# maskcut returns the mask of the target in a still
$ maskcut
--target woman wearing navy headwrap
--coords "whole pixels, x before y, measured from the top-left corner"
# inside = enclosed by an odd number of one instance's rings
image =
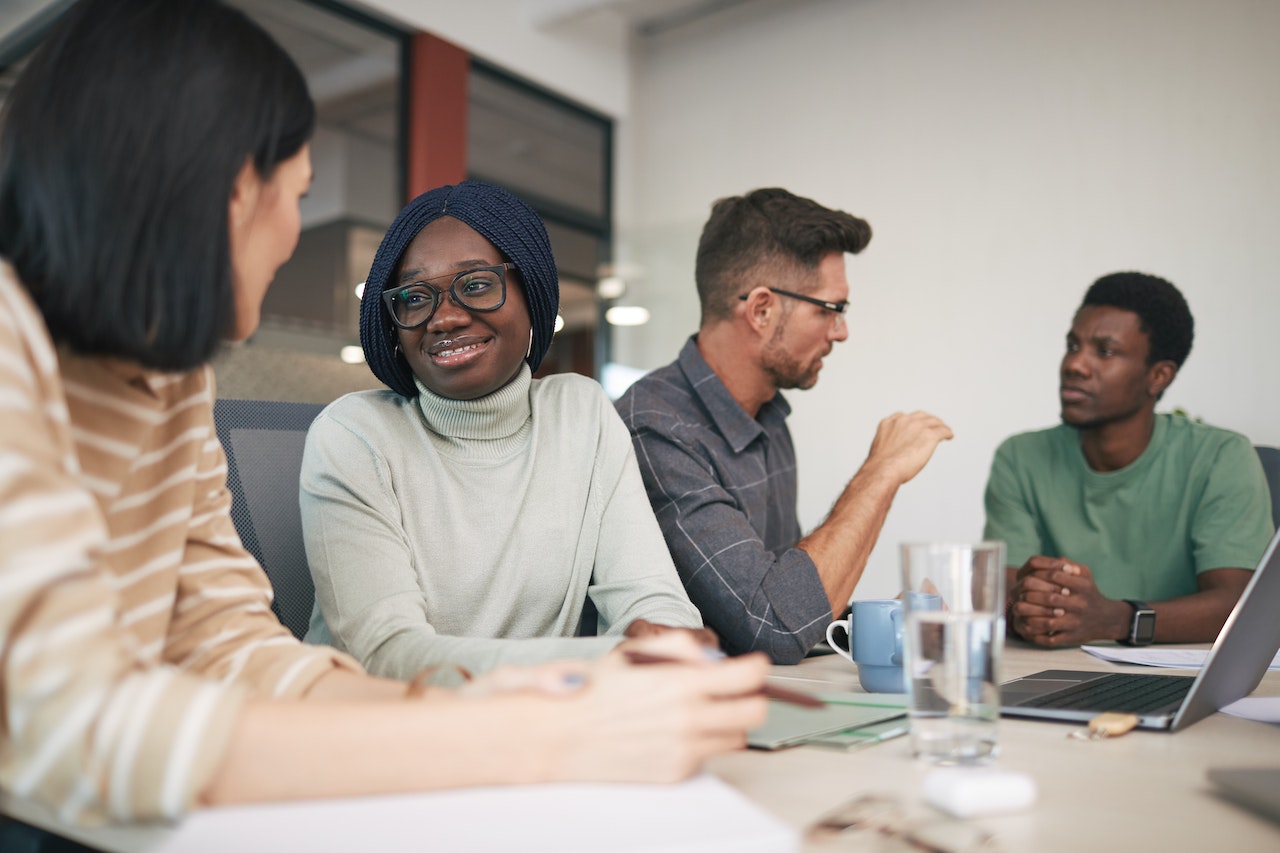
[[[470,181],[429,191],[410,202],[391,226],[371,267],[361,305],[361,339],[370,368],[391,390],[350,394],[326,408],[310,430],[302,471],[302,505],[307,554],[316,582],[317,605],[308,639],[345,649],[378,675],[412,677],[425,667],[447,663],[478,673],[503,663],[601,655],[623,639],[673,626],[700,629],[701,618],[684,592],[642,486],[628,433],[598,384],[577,374],[531,379],[551,342],[558,305],[558,279],[546,229],[532,208],[499,186]],[[574,637],[588,596],[600,613],[601,637]]]

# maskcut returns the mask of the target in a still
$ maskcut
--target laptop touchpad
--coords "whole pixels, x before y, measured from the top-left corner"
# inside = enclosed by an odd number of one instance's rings
[[[1099,677],[1102,673],[1078,673],[1066,671],[1046,671],[1008,682],[1001,686],[1000,693],[1002,705],[1013,705],[1026,700],[1072,686]]]

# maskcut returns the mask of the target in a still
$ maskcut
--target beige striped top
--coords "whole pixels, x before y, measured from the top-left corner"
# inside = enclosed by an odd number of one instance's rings
[[[174,819],[190,808],[217,768],[246,695],[297,696],[336,666],[357,666],[334,650],[298,643],[269,610],[271,587],[262,570],[242,546],[230,519],[225,459],[212,424],[213,379],[209,367],[185,373],[158,373],[127,363],[55,351],[39,313],[9,267],[0,260],[0,785],[12,794],[40,800],[71,821]]]

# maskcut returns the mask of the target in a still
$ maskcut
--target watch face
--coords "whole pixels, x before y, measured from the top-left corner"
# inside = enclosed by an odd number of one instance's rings
[[[1152,609],[1135,612],[1131,641],[1135,644],[1149,644],[1154,640],[1155,618],[1155,613]]]

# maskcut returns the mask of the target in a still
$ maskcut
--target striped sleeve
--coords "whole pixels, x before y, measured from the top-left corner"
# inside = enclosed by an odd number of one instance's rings
[[[321,677],[337,667],[361,671],[355,660],[330,647],[301,644],[279,621],[270,608],[272,592],[269,580],[255,559],[245,550],[230,518],[230,494],[226,486],[227,468],[224,453],[213,428],[210,409],[207,417],[208,433],[199,454],[195,504],[178,579],[178,591],[164,655],[166,660],[203,675],[225,681],[240,681],[259,694],[287,697],[301,696]],[[201,378],[212,399],[213,372],[206,368]]]
[[[94,497],[82,482],[56,357],[35,307],[0,262],[0,784],[13,795],[39,801],[73,823],[179,817],[207,785],[227,747],[245,692],[168,666],[143,665],[135,639],[121,625],[119,594],[102,560],[109,545],[106,524]]]

